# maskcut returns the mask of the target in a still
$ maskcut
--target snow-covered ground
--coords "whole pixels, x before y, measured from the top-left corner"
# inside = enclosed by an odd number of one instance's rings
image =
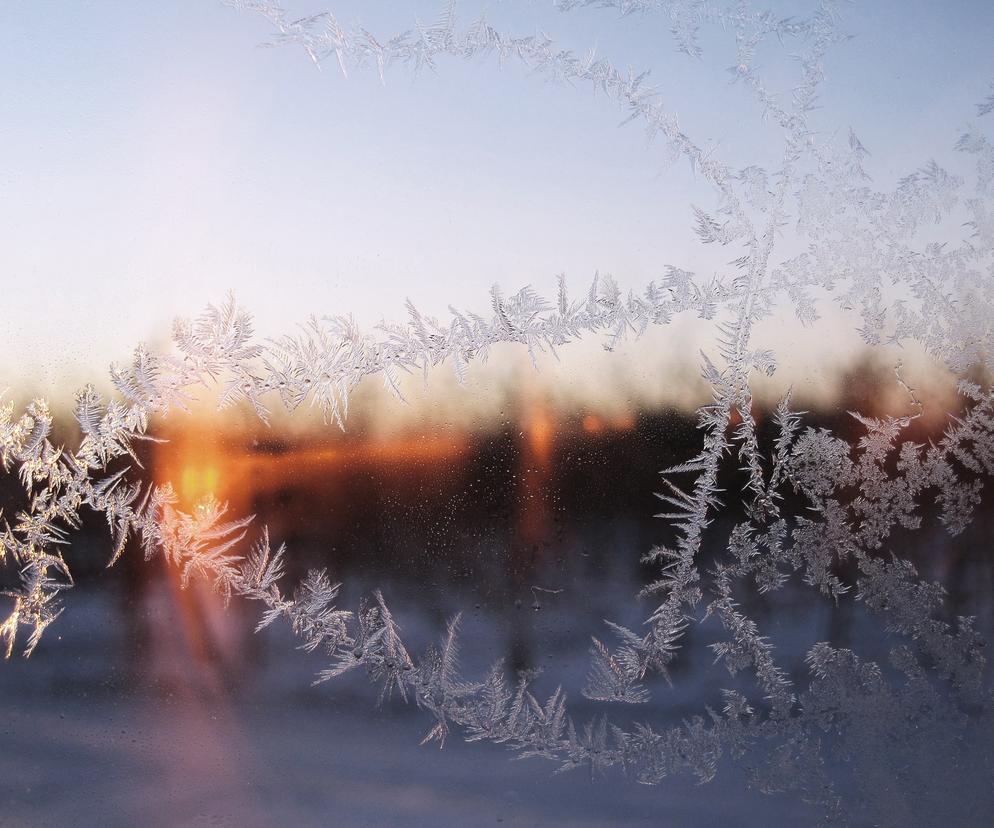
[[[75,589],[56,633],[29,661],[11,661],[0,670],[0,823],[4,826],[69,825],[454,825],[671,825],[680,826],[810,824],[817,816],[798,802],[748,791],[742,772],[728,766],[713,783],[701,787],[682,777],[657,787],[640,786],[618,775],[592,779],[585,771],[559,774],[543,759],[517,761],[501,746],[462,743],[455,735],[442,748],[418,745],[429,723],[413,706],[394,700],[377,707],[376,694],[363,677],[309,687],[321,657],[296,651],[284,630],[260,639],[261,648],[233,685],[209,666],[172,653],[173,664],[156,663],[137,648],[110,589]],[[500,624],[483,615],[467,619],[465,657],[468,671],[488,661],[501,634]],[[662,722],[689,711],[693,699],[680,690],[680,708],[667,712],[674,699],[665,695],[642,715]],[[402,608],[412,638],[431,634],[430,621]],[[570,662],[564,681],[577,681],[586,661],[564,650],[563,662]],[[183,631],[174,624],[166,629],[179,638]]]
[[[358,673],[312,687],[313,676],[325,665],[321,653],[302,653],[287,628],[277,625],[253,636],[258,608],[237,600],[227,609],[197,586],[184,591],[149,563],[139,584],[110,572],[66,594],[66,610],[32,657],[0,664],[0,826],[359,825],[773,826],[817,824],[820,814],[794,797],[762,795],[746,785],[749,760],[722,765],[715,781],[702,786],[683,776],[653,787],[641,786],[616,773],[594,778],[584,771],[555,774],[555,766],[541,759],[517,760],[502,746],[465,743],[454,733],[442,748],[418,745],[431,724],[424,713],[396,698],[377,706],[377,691]],[[405,577],[384,581],[383,573],[349,572],[340,605],[351,609],[375,586],[381,586],[412,651],[419,652],[443,632],[446,619],[461,609],[462,668],[468,677],[480,677],[497,658],[544,670],[535,687],[548,694],[561,682],[580,722],[605,710],[581,697],[592,633],[610,640],[603,618],[637,627],[648,609],[632,599],[639,587],[632,549],[598,565],[576,554],[564,558],[576,565],[533,571],[519,589],[521,600],[509,600],[506,584],[493,594]],[[761,599],[746,596],[749,613],[776,645],[779,662],[806,684],[803,656],[812,643],[827,640],[884,663],[892,639],[859,610],[842,612],[808,588],[792,586]],[[720,631],[707,625],[690,629],[671,688],[661,680],[652,684],[653,698],[647,705],[612,707],[612,721],[647,721],[659,729],[720,704],[719,690],[739,682],[714,663],[707,645]],[[980,627],[990,634],[989,591],[986,580],[972,579],[983,606],[963,605],[965,612],[983,610]]]

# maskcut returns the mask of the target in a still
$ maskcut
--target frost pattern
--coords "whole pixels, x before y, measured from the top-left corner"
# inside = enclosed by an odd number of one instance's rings
[[[230,3],[265,17],[274,28],[274,43],[302,47],[316,64],[333,57],[343,74],[373,65],[383,79],[395,64],[436,69],[445,58],[493,55],[559,81],[591,83],[693,168],[712,188],[713,204],[692,209],[700,243],[734,247],[730,272],[708,279],[674,266],[639,293],[622,291],[610,276],[597,276],[585,296],[573,298],[561,277],[558,297],[547,301],[528,288],[507,296],[495,286],[485,315],[456,311],[444,322],[425,316],[409,301],[407,322],[364,332],[348,317],[312,319],[301,333],[264,344],[254,341],[250,317],[231,301],[175,328],[173,353],[160,355],[139,346],[130,365],[111,369],[118,399],[105,402],[88,386],[77,397],[76,416],[84,436],[75,451],[51,444],[52,415],[44,400],[34,400],[19,417],[9,402],[0,412],[0,461],[19,474],[31,504],[2,527],[0,558],[20,570],[20,586],[5,593],[14,605],[0,629],[8,657],[25,627],[27,656],[59,613],[59,595],[73,583],[63,551],[84,507],[105,515],[112,533],[111,566],[135,537],[147,558],[161,554],[184,578],[208,578],[227,601],[234,595],[263,605],[260,628],[283,619],[309,650],[322,650],[330,660],[318,683],[361,668],[379,688],[380,699],[413,700],[432,721],[424,740],[443,742],[453,732],[594,774],[616,765],[637,781],[652,784],[681,770],[710,781],[723,757],[763,756],[753,781],[764,792],[792,790],[842,820],[866,806],[875,822],[900,824],[906,815],[926,813],[930,792],[950,783],[963,732],[991,733],[990,689],[984,682],[983,641],[970,619],[939,620],[942,593],[888,548],[896,531],[918,529],[924,504],[934,501],[946,530],[955,535],[968,527],[994,465],[994,389],[974,378],[994,370],[994,222],[991,204],[994,146],[976,124],[954,146],[976,160],[973,187],[930,160],[888,192],[874,189],[863,167],[868,151],[853,131],[843,143],[820,139],[810,123],[828,49],[846,38],[834,2],[821,2],[810,17],[782,19],[747,4],[683,0],[560,0],[563,12],[594,5],[663,18],[679,50],[699,58],[699,29],[719,25],[735,39],[730,75],[780,130],[784,149],[779,167],[733,169],[688,137],[642,74],[562,49],[545,35],[518,36],[498,31],[482,19],[461,29],[452,3],[437,21],[385,40],[342,26],[330,13],[294,20],[273,2]],[[715,340],[701,367],[714,399],[699,410],[700,452],[664,473],[660,498],[675,541],[646,553],[660,573],[645,592],[655,605],[641,634],[609,621],[608,636],[593,637],[585,697],[599,702],[634,705],[648,700],[652,675],[667,676],[688,627],[710,617],[725,631],[712,652],[731,672],[752,675],[755,691],[726,690],[724,706],[669,729],[616,726],[605,715],[577,723],[561,687],[544,699],[536,695],[532,673],[510,680],[500,663],[475,682],[460,675],[456,616],[436,647],[413,657],[381,591],[352,612],[335,607],[339,587],[325,571],[313,571],[289,593],[282,584],[285,548],[272,549],[267,531],[250,540],[250,517],[229,518],[216,502],[182,513],[169,486],[143,485],[128,465],[155,415],[183,406],[198,387],[217,388],[221,407],[247,401],[264,421],[276,401],[289,410],[310,402],[344,428],[350,394],[372,374],[399,395],[398,375],[448,362],[459,379],[497,343],[519,343],[533,355],[597,334],[608,347],[682,314],[713,320]],[[804,323],[815,324],[824,293],[848,310],[867,344],[916,342],[955,374],[963,406],[938,441],[920,446],[906,437],[923,406],[896,373],[912,414],[879,419],[854,413],[863,434],[855,445],[826,429],[806,427],[786,395],[776,411],[777,439],[768,451],[760,446],[750,381],[754,373],[774,374],[777,356],[753,344],[753,327],[786,301]],[[774,647],[735,601],[736,589],[775,590],[794,577],[837,601],[858,600],[896,636],[887,666],[820,642],[808,651],[809,682],[799,688],[777,661]],[[701,545],[723,507],[718,476],[731,465],[745,475],[744,518],[728,533],[724,558],[702,572]],[[778,38],[796,53],[800,77],[788,100],[769,88],[754,59],[760,46]],[[859,798],[837,787],[825,768],[828,753],[848,759]],[[793,228],[803,253],[777,258],[774,251],[783,229]],[[925,241],[925,226],[939,224],[957,244]],[[838,577],[841,562],[856,567],[854,585]],[[990,96],[978,105],[978,118],[994,111]],[[878,785],[890,761],[894,779]]]

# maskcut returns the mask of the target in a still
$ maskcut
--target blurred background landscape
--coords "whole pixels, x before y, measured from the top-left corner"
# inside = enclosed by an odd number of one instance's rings
[[[418,744],[429,726],[414,707],[394,698],[380,706],[364,674],[310,686],[323,657],[298,651],[288,629],[278,626],[254,635],[259,609],[237,598],[227,610],[203,582],[181,590],[177,573],[131,546],[114,569],[105,569],[111,545],[107,527],[91,515],[67,552],[78,586],[65,595],[66,610],[30,660],[14,659],[0,669],[4,751],[0,752],[0,825],[129,824],[158,812],[164,824],[268,825],[273,823],[367,825],[402,822],[419,825],[808,824],[817,817],[800,802],[747,790],[744,771],[726,762],[714,783],[699,788],[680,778],[647,790],[617,774],[592,779],[581,771],[558,776],[542,760],[513,761],[500,747],[448,740],[443,750]],[[543,374],[524,364],[499,384],[501,405],[468,418],[444,393],[433,406],[419,409],[415,382],[408,407],[371,383],[361,389],[345,432],[312,418],[276,419],[269,428],[241,408],[173,413],[153,430],[168,441],[141,447],[145,479],[172,483],[184,509],[210,495],[228,503],[232,517],[254,514],[253,534],[267,526],[273,541],[288,544],[288,586],[316,566],[344,584],[339,606],[352,609],[375,588],[382,589],[414,653],[438,638],[450,617],[462,612],[462,663],[467,676],[482,676],[493,661],[502,659],[508,674],[540,668],[539,691],[565,687],[577,716],[595,715],[601,706],[581,698],[591,636],[606,637],[605,618],[638,629],[652,605],[634,597],[656,574],[638,558],[671,536],[665,522],[654,518],[660,470],[692,456],[700,448],[695,413],[686,404],[626,407],[624,399],[564,405],[543,387]],[[743,608],[777,644],[777,656],[796,679],[807,674],[802,658],[815,641],[853,647],[866,658],[885,658],[892,639],[850,599],[838,606],[796,580],[775,594],[742,593]],[[946,616],[975,615],[985,635],[994,627],[994,565],[985,539],[993,527],[989,501],[965,535],[951,539],[924,505],[925,528],[892,537],[893,548],[947,589]],[[715,665],[707,644],[723,636],[707,622],[689,631],[670,686],[657,679],[650,704],[611,711],[617,721],[647,721],[660,728],[719,704],[721,688],[750,685]],[[888,364],[863,358],[841,372],[831,406],[811,408],[804,422],[856,440],[859,430],[849,412],[907,414],[908,401]],[[705,545],[703,563],[722,553],[728,532],[742,516],[731,497]],[[13,515],[24,497],[13,475],[2,477],[4,515]],[[942,433],[942,417],[923,417],[909,437],[923,442]],[[768,405],[756,406],[764,448],[776,438]],[[918,393],[955,410],[938,380]],[[732,492],[742,486],[731,463],[722,486]],[[63,439],[76,439],[63,414]]]

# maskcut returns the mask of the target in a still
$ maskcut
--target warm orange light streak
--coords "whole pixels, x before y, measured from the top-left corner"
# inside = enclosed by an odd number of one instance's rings
[[[529,452],[534,463],[544,468],[549,467],[555,430],[555,423],[544,405],[536,404],[527,415],[525,430]]]
[[[593,414],[589,414],[583,417],[582,424],[583,430],[588,434],[598,434],[603,431],[604,425],[601,418]]]

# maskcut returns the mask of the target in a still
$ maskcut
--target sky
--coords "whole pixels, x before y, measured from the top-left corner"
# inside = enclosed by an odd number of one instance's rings
[[[510,291],[529,283],[550,296],[559,272],[582,294],[596,270],[612,273],[623,287],[641,288],[668,264],[706,272],[713,264],[694,240],[689,204],[709,196],[686,164],[671,164],[635,125],[619,128],[619,110],[589,89],[558,86],[495,62],[445,63],[416,79],[398,66],[382,86],[373,71],[342,77],[331,64],[318,71],[299,48],[262,48],[270,33],[265,20],[212,1],[59,3],[12,1],[0,6],[0,213],[1,387],[29,385],[47,392],[105,376],[108,362],[125,359],[138,341],[165,345],[173,316],[192,316],[231,290],[255,316],[262,335],[280,335],[311,314],[354,313],[362,323],[403,319],[405,297],[428,312],[443,315],[448,305],[486,312],[491,283]],[[858,36],[831,53],[817,124],[828,134],[854,127],[870,152],[873,177],[884,186],[950,148],[994,77],[994,7],[986,2],[884,2],[843,4],[845,27]],[[652,77],[685,130],[736,165],[774,159],[778,146],[743,95],[724,80],[730,39],[706,35],[702,62],[676,53],[662,18],[627,18],[603,10],[560,14],[548,2],[490,2],[489,18],[515,32],[546,31],[565,46],[653,70]],[[439,3],[321,2],[286,5],[300,15],[325,9],[387,37],[433,16]],[[840,338],[801,335],[789,327],[776,332],[800,364],[821,364]],[[474,18],[481,5],[465,2],[461,19]],[[785,15],[810,4],[773,3]],[[771,65],[772,76],[789,83],[788,69]]]

